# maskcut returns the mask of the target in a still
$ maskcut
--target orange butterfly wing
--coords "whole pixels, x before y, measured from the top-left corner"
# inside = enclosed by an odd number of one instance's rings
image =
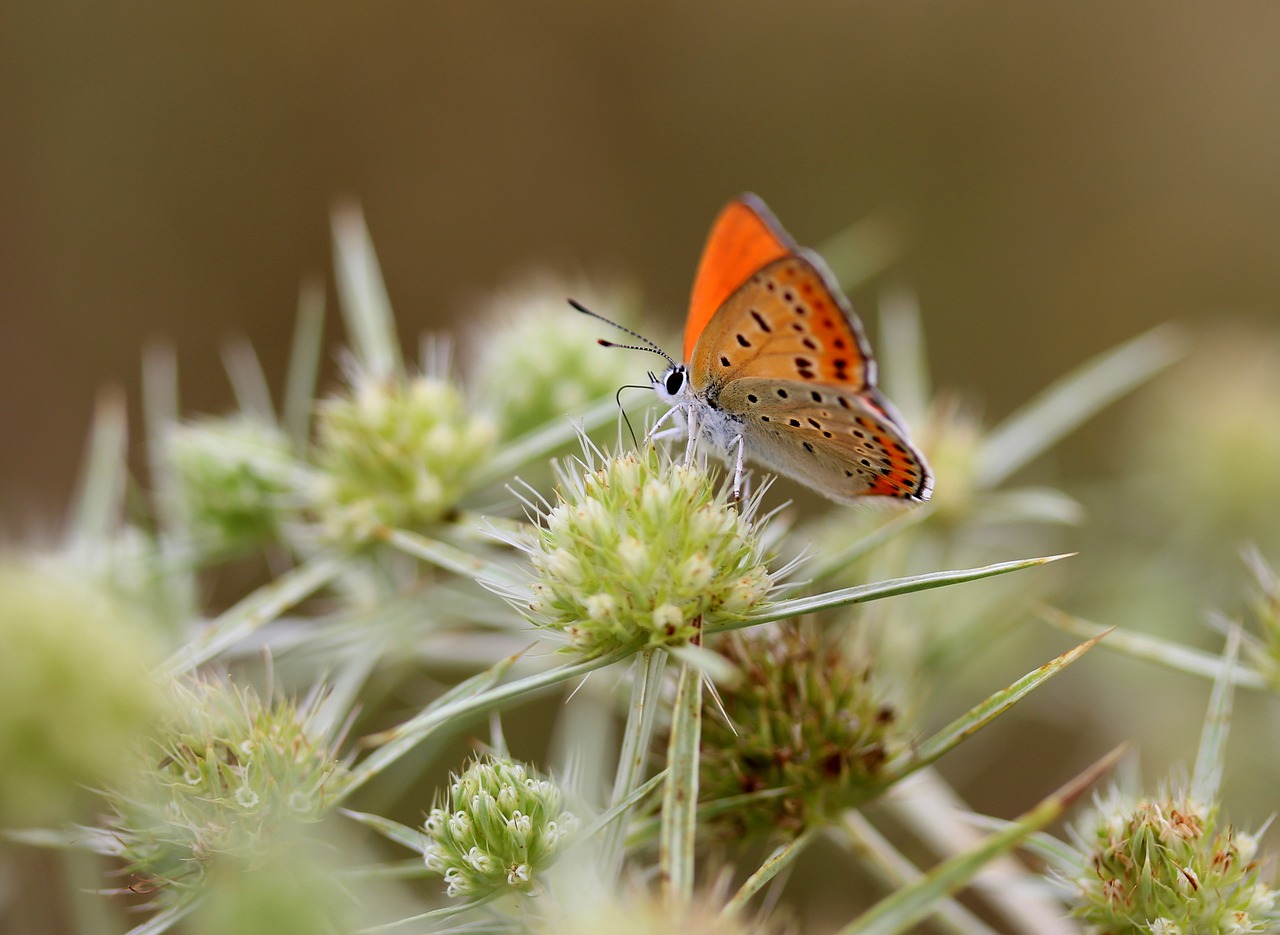
[[[798,247],[756,197],[746,194],[728,205],[714,224],[697,275],[685,337],[685,355],[694,396],[705,405],[740,419],[748,456],[843,503],[874,495],[924,502],[932,492],[932,475],[923,457],[911,443],[901,419],[876,388],[876,363],[860,322],[819,255]]]
[[[797,251],[797,246],[758,197],[748,193],[738,197],[724,208],[712,226],[694,281],[684,336],[684,360],[689,361],[699,337],[718,309],[750,276],[772,261]]]
[[[933,478],[923,456],[912,445],[903,421],[876,388],[876,363],[859,322],[818,256],[802,249],[773,262],[751,275],[726,301],[705,328],[689,363],[689,376],[695,397],[706,405],[739,421],[748,456],[843,503],[869,496],[885,496],[921,502],[930,498]]]

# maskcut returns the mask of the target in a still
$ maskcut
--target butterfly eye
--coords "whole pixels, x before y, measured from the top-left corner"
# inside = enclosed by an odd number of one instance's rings
[[[669,371],[665,379],[665,388],[667,393],[671,395],[676,395],[682,387],[684,380],[684,372],[682,368]]]

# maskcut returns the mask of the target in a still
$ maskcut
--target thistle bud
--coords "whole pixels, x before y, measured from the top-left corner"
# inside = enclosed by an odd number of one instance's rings
[[[152,888],[183,888],[200,885],[214,859],[228,859],[251,869],[258,865],[272,842],[322,818],[332,801],[335,776],[342,770],[330,746],[314,736],[310,724],[315,708],[299,709],[290,703],[264,704],[253,692],[220,683],[197,682],[189,687],[172,686],[171,714],[151,742],[140,746],[132,778],[109,791],[113,813],[108,822],[130,871]]]
[[[319,474],[313,494],[314,507],[333,537],[361,541],[384,527],[418,529],[436,522],[452,508],[465,488],[470,473],[489,454],[497,434],[493,424],[470,408],[457,388],[441,379],[419,376],[403,382],[360,381],[349,393],[322,401],[317,415],[317,442],[314,459]]]
[[[530,594],[514,596],[538,625],[565,634],[572,649],[590,657],[616,649],[683,645],[704,626],[739,619],[762,603],[773,585],[750,505],[738,512],[702,469],[673,463],[669,457],[652,449],[620,456],[581,473],[561,470],[559,502],[547,512],[525,546],[537,576]]]
[[[448,896],[472,898],[508,891],[530,892],[538,876],[553,864],[577,825],[577,818],[564,808],[562,794],[555,784],[535,777],[521,764],[493,756],[474,761],[459,775],[452,777],[449,792],[430,812],[423,826],[429,841],[424,854],[427,868],[445,878]]]
[[[1114,795],[1075,829],[1083,859],[1081,875],[1073,881],[1076,893],[1072,912],[1088,924],[1090,932],[1112,932],[1118,935],[1147,935],[1151,933],[1259,933],[1276,931],[1280,916],[1275,910],[1275,894],[1260,878],[1260,863],[1254,859],[1256,839],[1219,822],[1216,809],[1194,801],[1185,794],[1162,790],[1156,797],[1131,802]]]
[[[703,721],[701,796],[706,801],[777,789],[781,794],[762,798],[713,818],[717,831],[729,834],[794,834],[860,803],[878,791],[877,777],[886,760],[905,744],[895,717],[866,668],[853,662],[833,642],[822,639],[814,628],[794,625],[760,629],[720,641],[718,651],[742,673],[738,682],[720,689],[723,712],[709,707]]]
[[[287,506],[295,475],[288,439],[277,429],[268,423],[242,415],[209,419],[172,426],[163,439],[164,453],[177,478],[181,507],[196,546],[202,553],[237,552],[260,546],[274,537],[280,517]]]

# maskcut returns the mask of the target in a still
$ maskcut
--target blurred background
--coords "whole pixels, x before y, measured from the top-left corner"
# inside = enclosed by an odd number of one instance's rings
[[[639,287],[653,333],[675,330],[706,229],[720,204],[743,189],[759,192],[801,243],[817,245],[868,215],[892,219],[904,233],[904,257],[852,297],[867,318],[885,287],[906,283],[919,294],[938,383],[967,387],[994,418],[1085,357],[1166,319],[1188,320],[1215,331],[1232,321],[1276,322],[1280,299],[1280,6],[1259,2],[1220,7],[1158,3],[788,4],[656,2],[632,7],[589,3],[106,4],[0,4],[0,309],[5,327],[0,349],[0,504],[9,532],[48,528],[59,516],[73,483],[96,391],[123,384],[136,412],[141,349],[150,341],[176,346],[186,408],[216,412],[230,403],[218,342],[247,334],[278,383],[302,278],[329,275],[329,211],[338,198],[363,204],[404,334],[461,323],[489,295],[531,268],[622,277]],[[1099,432],[1079,440],[1082,464],[1106,438]]]

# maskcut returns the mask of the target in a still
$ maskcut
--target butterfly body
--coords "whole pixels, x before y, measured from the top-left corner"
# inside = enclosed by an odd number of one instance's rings
[[[702,436],[736,459],[735,492],[740,489],[744,459],[751,459],[843,503],[877,495],[917,503],[929,499],[933,478],[923,456],[911,443],[903,420],[878,390],[875,360],[860,323],[820,257],[796,245],[757,197],[746,194],[729,203],[713,224],[695,280],[685,332],[684,365],[677,362],[651,381],[656,394],[671,407],[664,417],[683,421],[692,443]]]

